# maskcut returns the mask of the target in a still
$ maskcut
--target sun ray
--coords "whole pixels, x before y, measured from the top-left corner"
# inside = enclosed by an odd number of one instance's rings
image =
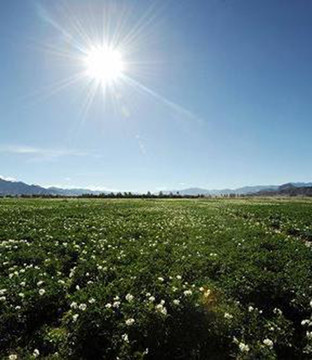
[[[45,87],[35,91],[25,96],[25,98],[36,99],[35,103],[39,103],[60,92],[66,88],[75,84],[83,80],[85,76],[84,73],[80,72],[58,81]]]
[[[166,98],[155,91],[149,88],[127,75],[123,75],[124,80],[129,84],[136,90],[149,95],[164,105],[184,116],[184,118],[186,118],[197,121],[198,122],[202,122],[202,119],[195,115],[191,112],[183,107],[167,99]]]
[[[141,42],[142,41],[142,37],[148,35],[148,31],[145,30],[150,29],[151,32],[151,30],[152,26],[151,26],[154,21],[156,20],[159,15],[159,11],[160,7],[158,7],[158,11],[156,11],[156,3],[151,3],[149,7],[145,13],[139,19],[129,32],[127,33],[123,39],[123,43],[127,48],[127,46],[131,48],[139,37]]]
[[[87,88],[87,93],[81,107],[80,116],[80,121],[76,129],[76,134],[79,132],[87,118],[88,112],[95,98],[97,91],[98,91],[99,83],[90,81],[89,86],[85,88]],[[75,137],[72,138],[76,138],[76,135]]]
[[[84,42],[79,41],[79,37],[75,36],[58,22],[52,16],[44,7],[38,5],[38,12],[40,17],[45,21],[55,28],[57,31],[61,33],[64,38],[71,41],[75,47],[77,49],[82,52],[84,51]],[[69,16],[69,21],[73,21],[71,19],[75,16],[71,15],[73,16]]]
[[[50,87],[47,92],[46,98],[81,80],[88,90],[81,105],[82,107],[81,114],[82,120],[79,126],[83,125],[87,114],[93,103],[97,93],[102,92],[104,112],[107,106],[111,106],[116,115],[119,111],[121,115],[126,116],[130,113],[125,105],[124,97],[120,95],[122,90],[126,93],[126,97],[130,98],[134,101],[129,101],[130,106],[135,108],[135,94],[147,95],[172,111],[176,112],[181,118],[201,121],[198,117],[188,110],[165,97],[143,84],[147,80],[153,76],[157,76],[157,71],[153,71],[152,67],[165,62],[158,59],[145,60],[141,58],[142,54],[149,55],[143,48],[150,46],[156,21],[160,18],[160,14],[164,7],[157,1],[150,2],[146,10],[142,12],[139,8],[129,6],[124,2],[108,1],[101,5],[101,11],[98,7],[96,12],[89,7],[87,3],[82,3],[81,7],[72,8],[65,3],[57,8],[57,13],[51,13],[41,6],[37,8],[41,18],[53,27],[69,45],[66,49],[57,42],[47,42],[42,46],[48,53],[59,57],[64,60],[64,65],[79,68],[78,73]]]

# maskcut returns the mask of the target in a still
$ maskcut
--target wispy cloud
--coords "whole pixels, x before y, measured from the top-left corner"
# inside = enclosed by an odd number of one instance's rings
[[[86,152],[70,149],[55,149],[35,147],[30,146],[18,145],[0,145],[0,154],[15,154],[25,156],[31,156],[30,160],[51,160],[56,159],[62,157],[75,156],[73,157],[80,156],[85,156],[89,154]]]

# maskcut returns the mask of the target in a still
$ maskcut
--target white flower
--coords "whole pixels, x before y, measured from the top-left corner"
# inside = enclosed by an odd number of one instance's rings
[[[189,296],[192,295],[192,291],[190,290],[185,290],[184,293],[185,296]]]
[[[37,282],[37,286],[40,286],[45,282],[41,280]]]
[[[74,268],[72,269],[71,270],[69,276],[71,279],[73,277],[75,272],[75,268]]]
[[[114,309],[115,308],[119,308],[120,304],[120,302],[119,301],[115,301],[113,304]]]
[[[180,304],[180,300],[178,299],[174,299],[173,302],[173,304],[178,305]]]
[[[155,301],[155,297],[154,296],[150,296],[148,300],[151,302],[154,302]]]
[[[312,299],[310,302],[310,307],[312,307]]]
[[[164,315],[167,315],[167,310],[164,306],[160,312]]]
[[[73,317],[72,317],[74,322],[76,322],[79,316],[79,314],[74,314]]]
[[[33,352],[33,356],[36,357],[38,357],[40,354],[39,350],[37,349],[36,348]]]
[[[151,296],[151,293],[147,292],[149,293],[145,293],[147,294],[144,296],[149,297]]]
[[[73,309],[77,309],[78,306],[76,302],[72,302],[70,305],[71,308]]]
[[[209,290],[208,288],[204,293],[204,297],[207,298],[210,296],[211,292],[210,288]]]
[[[87,301],[91,304],[95,303],[96,300],[93,298],[91,298]]]
[[[308,325],[310,322],[310,320],[308,319],[304,319],[306,320],[302,320],[301,323],[302,326]]]
[[[226,312],[224,314],[224,318],[228,319],[232,319],[233,317],[234,316]]]
[[[23,287],[25,287],[26,283],[25,281],[24,281],[19,284]]]
[[[22,298],[24,298],[25,294],[24,296],[24,293],[19,293],[18,295]]]
[[[263,344],[271,348],[273,348],[273,341],[267,338],[263,340]]]
[[[199,289],[202,293],[204,291],[204,287],[200,287]]]
[[[306,333],[306,336],[308,340],[312,340],[312,331],[309,332],[308,330]]]
[[[7,291],[7,289],[0,289],[0,295],[4,295]]]
[[[130,318],[125,321],[126,325],[130,326],[134,324],[135,320],[132,318]]]
[[[180,279],[181,281],[182,277],[181,275],[177,275],[176,277],[179,281]]]
[[[158,279],[160,282],[164,282],[164,278],[160,277],[158,277]]]
[[[134,296],[129,293],[128,293],[125,298],[126,298],[127,301],[130,302],[134,299]]]
[[[13,354],[9,355],[9,360],[17,360],[18,358],[16,354]]]
[[[0,301],[6,301],[6,297],[5,296],[1,296],[0,299]]]
[[[122,340],[123,340],[128,343],[129,343],[128,334],[123,334],[122,336]]]
[[[44,290],[43,288],[39,290],[39,294],[40,296],[44,295],[46,291],[45,292],[45,288]]]
[[[20,310],[21,308],[22,307],[18,305],[14,308],[17,310]]]
[[[248,345],[241,342],[239,344],[239,348],[241,352],[249,352],[250,349]]]
[[[249,306],[248,309],[249,312],[251,312],[255,309],[251,306]]]
[[[85,311],[87,307],[87,305],[83,303],[79,305],[79,309],[83,311]]]
[[[160,304],[156,305],[156,311],[157,311],[164,315],[167,315],[167,310],[163,305],[161,302]]]
[[[105,306],[105,308],[109,308],[108,309],[112,307],[112,304],[111,303],[107,303]]]
[[[282,315],[282,311],[278,308],[274,308],[273,313],[280,316]]]

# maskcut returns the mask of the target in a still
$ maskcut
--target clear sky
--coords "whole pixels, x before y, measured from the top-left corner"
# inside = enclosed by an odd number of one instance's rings
[[[278,184],[290,181],[312,181],[312,127],[312,2],[308,0],[206,0],[152,1],[144,0],[110,1],[74,0],[63,1],[3,0],[0,7],[0,175],[42,185],[77,186],[93,188],[141,191],[192,187],[219,188],[261,184]],[[89,49],[106,43],[122,53],[123,71],[119,78],[104,84],[86,74],[86,59]]]

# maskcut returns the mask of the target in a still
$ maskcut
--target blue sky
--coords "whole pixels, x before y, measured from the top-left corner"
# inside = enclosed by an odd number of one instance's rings
[[[243,185],[278,184],[290,181],[312,181],[311,157],[312,63],[312,2],[287,0],[209,0],[153,1],[143,0],[113,1],[85,1],[81,0],[51,1],[10,0],[1,2],[0,9],[0,173],[3,177],[19,179],[29,183],[70,187],[78,186],[93,188],[140,191],[184,188],[194,186],[209,188],[239,187]],[[68,80],[84,70],[80,51],[86,47],[85,38],[91,45],[97,43],[104,32],[107,39],[120,39],[126,68],[124,72],[125,78],[108,87],[105,96],[99,88],[91,96],[94,83],[90,78],[82,77],[67,86]]]

